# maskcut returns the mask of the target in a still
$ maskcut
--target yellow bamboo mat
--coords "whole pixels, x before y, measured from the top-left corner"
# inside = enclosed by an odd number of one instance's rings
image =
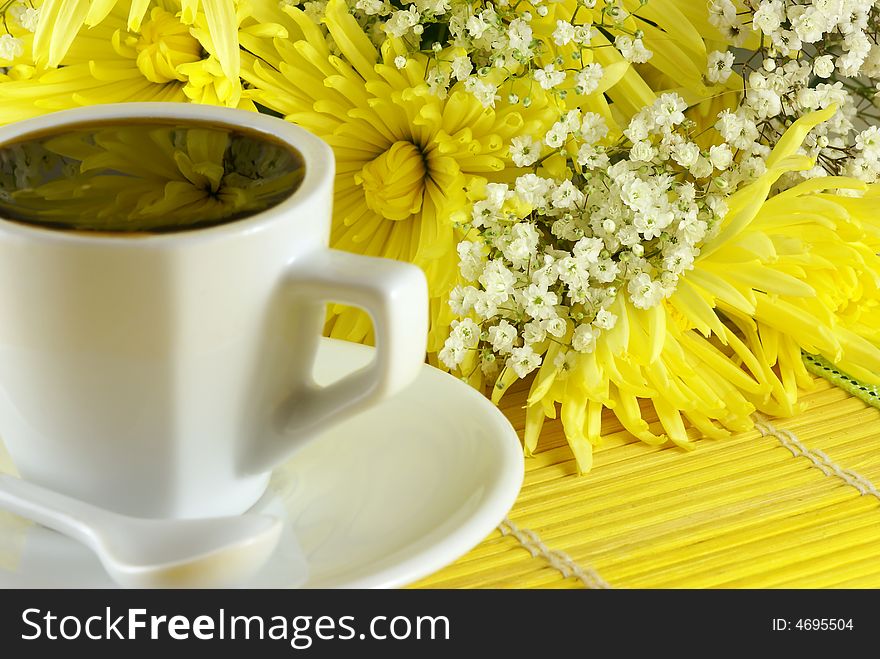
[[[559,422],[546,422],[537,456],[527,459],[524,486],[506,524],[467,555],[414,586],[426,588],[667,588],[880,587],[880,470],[880,412],[823,380],[816,380],[815,389],[803,395],[804,411],[791,419],[770,419],[760,428],[721,440],[701,439],[690,453],[674,446],[650,447],[633,439],[609,414],[604,422],[605,443],[597,449],[592,473],[578,477]],[[501,407],[521,435],[524,425],[526,388],[518,388],[508,393]]]

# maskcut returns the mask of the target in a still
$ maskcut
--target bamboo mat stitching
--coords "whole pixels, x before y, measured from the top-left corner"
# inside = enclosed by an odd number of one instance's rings
[[[512,536],[535,558],[539,556],[545,560],[566,578],[571,577],[577,578],[589,589],[611,589],[610,585],[592,568],[585,568],[577,564],[569,555],[562,551],[550,549],[540,538],[537,533],[529,529],[521,529],[506,516],[498,528],[503,536]]]
[[[776,428],[768,419],[759,413],[755,413],[755,428],[764,436],[773,436],[796,457],[805,457],[826,476],[834,475],[856,489],[862,495],[870,495],[880,500],[880,493],[871,481],[857,473],[843,468],[836,464],[823,451],[810,449],[801,442],[794,433],[789,430]]]

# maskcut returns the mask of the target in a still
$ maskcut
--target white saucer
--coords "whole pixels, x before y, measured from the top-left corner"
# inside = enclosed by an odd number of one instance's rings
[[[504,517],[518,494],[523,475],[522,449],[515,432],[503,415],[480,394],[449,375],[426,365],[415,383],[402,394],[338,426],[275,471],[269,490],[255,508],[283,517],[286,529],[276,554],[248,587],[365,588],[398,587],[422,578],[455,560],[484,539]],[[0,588],[97,588],[114,586],[95,557],[84,547],[65,537],[0,511]],[[324,385],[370,361],[372,348],[327,339],[321,344],[315,376]],[[9,465],[0,454],[0,471]]]

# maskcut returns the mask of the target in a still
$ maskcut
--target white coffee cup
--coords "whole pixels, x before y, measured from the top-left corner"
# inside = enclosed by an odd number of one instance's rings
[[[244,111],[177,103],[132,103],[89,107],[61,112],[0,127],[0,146],[49,130],[102,121],[193,120],[264,133],[293,147],[305,160],[304,180],[294,194],[278,205],[250,217],[214,227],[140,237],[55,230],[0,219],[0,435],[22,477],[121,513],[148,517],[188,517],[236,514],[248,509],[265,491],[272,468],[333,424],[401,390],[414,379],[424,361],[427,326],[427,287],[422,271],[409,264],[329,250],[334,161],[331,149],[315,136],[282,120]],[[327,387],[317,387],[311,374],[328,300],[363,307],[373,318],[377,347],[373,364]]]

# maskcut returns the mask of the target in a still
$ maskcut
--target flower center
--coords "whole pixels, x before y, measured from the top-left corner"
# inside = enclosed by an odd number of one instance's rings
[[[183,24],[170,12],[158,7],[152,10],[149,20],[145,22],[140,31],[140,37],[135,44],[138,68],[149,81],[157,83],[166,83],[175,80],[183,81],[187,79],[176,70],[179,65],[199,61],[203,55],[201,45],[197,39],[190,34],[189,27]]]
[[[409,141],[397,141],[388,150],[365,165],[354,180],[363,187],[366,203],[369,208],[389,220],[403,220],[420,211],[424,194],[425,162],[419,148]]]

